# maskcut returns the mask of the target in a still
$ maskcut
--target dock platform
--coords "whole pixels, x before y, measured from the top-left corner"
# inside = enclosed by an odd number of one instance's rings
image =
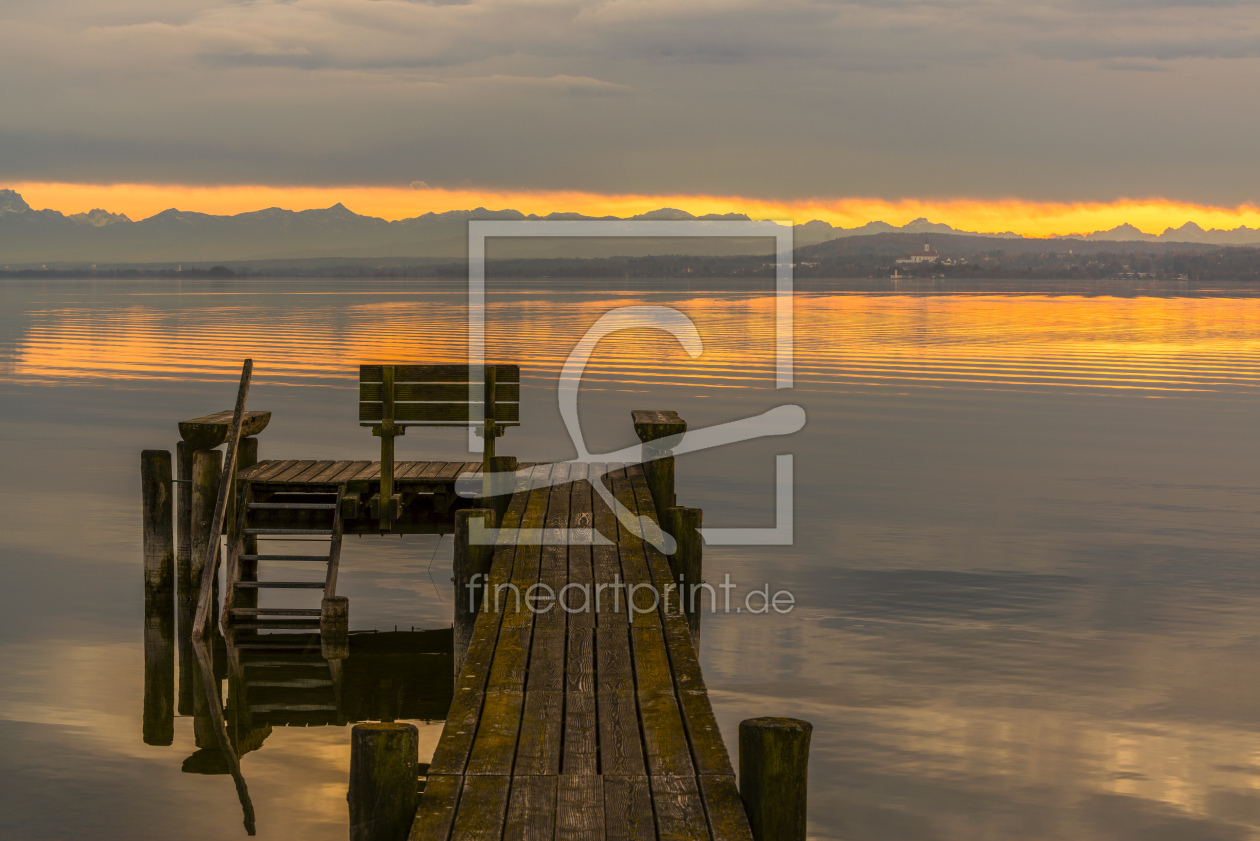
[[[678,840],[751,841],[752,836],[727,751],[711,709],[689,625],[680,608],[668,557],[624,526],[591,485],[600,481],[628,511],[658,520],[641,465],[537,464],[521,472],[497,541],[483,602],[410,836],[411,841],[525,840],[622,841]],[[567,609],[549,603],[540,584],[564,599]],[[633,590],[635,610],[628,609],[626,593]]]

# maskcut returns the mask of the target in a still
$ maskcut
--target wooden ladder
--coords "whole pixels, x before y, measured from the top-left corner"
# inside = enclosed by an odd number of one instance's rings
[[[245,482],[237,498],[237,514],[229,549],[224,610],[227,625],[234,630],[319,630],[321,607],[272,607],[259,605],[259,593],[268,590],[320,590],[322,599],[335,596],[343,529],[341,502],[346,490],[344,485],[302,492],[264,490],[265,486]],[[258,573],[261,563],[294,564],[325,563],[325,580],[260,580]],[[328,541],[326,552],[319,554],[269,553],[259,549],[259,541],[279,540]],[[277,526],[276,520],[288,521]]]

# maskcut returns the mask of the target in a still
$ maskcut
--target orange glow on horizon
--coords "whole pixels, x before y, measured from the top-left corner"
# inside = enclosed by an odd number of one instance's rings
[[[962,230],[989,233],[1011,232],[1037,237],[1107,230],[1125,222],[1153,235],[1191,220],[1204,228],[1260,227],[1260,207],[1248,204],[1234,207],[1214,206],[1159,198],[1119,199],[1109,202],[1045,202],[1016,199],[887,199],[848,197],[777,200],[736,196],[605,194],[571,191],[526,191],[355,186],[281,187],[252,185],[204,186],[132,184],[105,185],[31,182],[10,184],[35,209],[49,208],[68,214],[100,208],[139,220],[173,207],[188,211],[226,215],[275,207],[296,210],[327,208],[340,202],[356,213],[394,220],[435,212],[476,208],[511,209],[542,215],[555,211],[626,217],[668,206],[699,215],[710,213],[744,213],[755,219],[790,220],[799,224],[817,218],[838,227],[853,228],[878,219],[899,226],[921,217]]]

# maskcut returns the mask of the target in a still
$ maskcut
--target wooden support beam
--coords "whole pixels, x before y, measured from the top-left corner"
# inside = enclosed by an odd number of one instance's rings
[[[217,535],[212,544],[210,536],[216,504],[219,497],[222,480],[222,453],[217,450],[199,450],[194,453],[192,472],[191,533],[191,550],[189,576],[189,592],[195,604],[203,588],[202,580],[207,563],[207,554],[211,547],[218,548]],[[214,568],[213,562],[209,565]]]
[[[175,554],[172,503],[172,461],[170,452],[165,450],[144,450],[141,456],[143,556],[146,594],[164,594],[169,605],[175,582]]]
[[[681,441],[687,429],[687,424],[675,411],[647,410],[633,410],[632,417],[636,433],[643,444],[642,462],[644,473],[656,510],[658,522],[665,522],[666,509],[677,506],[675,488],[675,472],[673,450]]]
[[[807,766],[812,724],[791,718],[762,717],[742,721],[739,726],[740,790],[755,841],[805,841],[807,826]]]
[[[683,612],[687,618],[693,641],[698,645],[703,597],[700,586],[703,582],[702,561],[703,557],[702,520],[702,510],[697,508],[673,507],[666,510],[665,529],[674,537],[677,547],[669,562],[678,587],[678,594]]]
[[[174,618],[172,609],[171,592],[146,594],[145,607],[144,654],[143,739],[146,745],[167,746],[173,744],[175,707],[175,659]]]
[[[349,598],[342,596],[333,596],[322,599],[320,619],[320,639],[322,656],[327,660],[343,660],[349,657],[348,634],[348,618]]]
[[[402,841],[406,839],[416,813],[418,770],[418,730],[414,725],[402,723],[368,723],[353,726],[351,738],[351,764],[348,796],[351,841]]]

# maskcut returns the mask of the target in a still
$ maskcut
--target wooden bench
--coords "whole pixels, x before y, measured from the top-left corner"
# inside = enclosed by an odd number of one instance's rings
[[[359,421],[381,439],[380,503],[378,507],[380,526],[385,530],[396,517],[401,501],[394,492],[394,438],[403,435],[410,426],[475,427],[484,439],[483,474],[488,477],[495,452],[495,440],[509,426],[519,426],[520,373],[518,365],[484,365],[484,379],[475,379],[475,367],[465,365],[362,365],[360,369]]]

